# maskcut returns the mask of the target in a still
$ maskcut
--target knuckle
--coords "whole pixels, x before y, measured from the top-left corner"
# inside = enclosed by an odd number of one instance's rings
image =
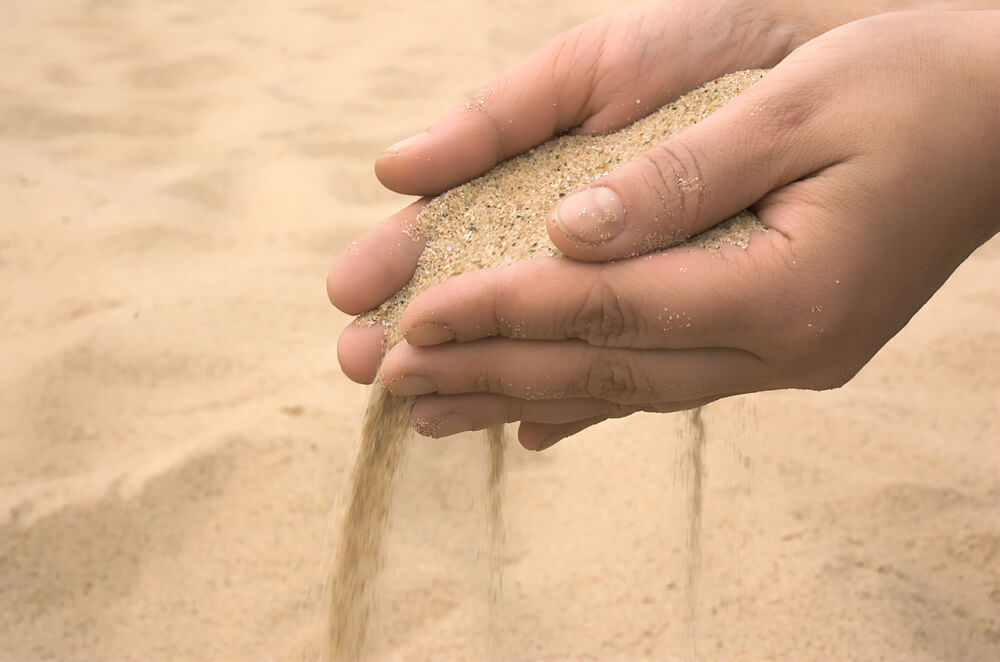
[[[746,153],[759,155],[758,162],[771,181],[783,181],[802,173],[795,172],[790,165],[797,162],[798,152],[806,144],[803,138],[803,132],[808,131],[807,125],[814,111],[812,102],[801,97],[797,99],[777,99],[758,106],[751,113],[761,117],[750,117],[745,135],[747,144]],[[774,156],[779,154],[788,157],[775,159]]]
[[[799,129],[807,120],[813,112],[813,102],[802,95],[776,96],[764,103],[756,106],[751,112],[751,118],[759,120],[751,123],[751,129],[746,134],[753,144],[752,153],[771,153],[784,146],[795,130]]]
[[[496,372],[491,370],[486,366],[483,370],[476,378],[474,388],[475,392],[487,393],[498,392],[498,388],[502,385],[503,380],[496,377]]]
[[[698,220],[705,192],[705,185],[701,163],[703,159],[683,140],[675,139],[639,156],[646,167],[641,169],[642,178],[647,189],[656,196],[653,216],[669,220],[679,213],[682,226],[688,228]]]
[[[481,361],[472,388],[473,392],[498,394],[507,395],[511,388],[511,383],[504,378],[505,370],[504,364],[499,361],[497,357],[490,355],[487,359]]]
[[[582,300],[582,305],[569,321],[569,328],[572,336],[581,339],[594,346],[609,346],[613,347],[628,346],[634,341],[637,332],[639,321],[631,307],[616,290],[618,289],[610,282],[606,269],[600,269]]]
[[[583,382],[580,386],[580,391],[588,396],[623,404],[632,403],[651,402],[656,400],[655,393],[644,371],[634,358],[617,352],[595,351],[589,353],[585,370],[581,371]]]
[[[785,154],[791,149],[801,149],[804,144],[803,132],[809,132],[817,117],[827,105],[835,93],[829,79],[816,75],[812,68],[801,69],[796,75],[785,77],[762,89],[745,108],[741,121],[747,152],[765,157],[776,154]],[[766,159],[759,164],[767,165]]]
[[[567,82],[582,71],[592,80],[596,76],[599,60],[594,57],[587,57],[588,50],[583,43],[586,36],[579,28],[565,34],[552,45],[545,61],[551,63],[549,68],[551,89],[560,91],[565,87]]]
[[[487,300],[492,301],[492,319],[489,319],[489,311],[486,312],[487,324],[493,323],[493,327],[484,331],[489,335],[497,335],[517,339],[522,339],[528,336],[523,318],[525,282],[517,276],[520,272],[510,269],[500,269],[495,272],[496,277],[488,286],[490,291]]]

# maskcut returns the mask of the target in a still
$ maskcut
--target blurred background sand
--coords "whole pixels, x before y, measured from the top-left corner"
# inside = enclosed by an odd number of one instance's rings
[[[382,147],[417,131],[560,30],[604,10],[611,2],[404,2],[49,0],[0,6],[0,387],[0,659],[297,659],[313,645],[324,615],[320,592],[366,392],[340,375],[335,358],[336,334],[349,320],[328,306],[323,287],[327,265],[352,238],[407,201],[379,187],[370,164]],[[708,479],[703,530],[703,581],[695,632],[702,659],[1000,660],[1000,239],[976,253],[900,335],[846,389],[820,394],[785,392],[733,399],[708,408]],[[542,455],[509,449],[507,568],[501,627],[505,657],[521,659],[688,659],[693,646],[684,593],[686,514],[675,417],[637,416],[598,427]],[[481,659],[485,655],[486,547],[484,512],[485,452],[477,435],[435,441],[414,438],[403,474],[384,579],[374,656],[386,659]]]

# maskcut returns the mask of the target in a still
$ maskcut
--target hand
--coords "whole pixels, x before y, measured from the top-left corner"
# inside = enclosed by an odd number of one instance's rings
[[[867,0],[844,3],[804,3],[791,12],[779,2],[754,0],[685,0],[642,3],[587,22],[555,39],[544,49],[509,71],[432,126],[428,132],[391,146],[376,161],[376,174],[387,187],[402,193],[431,196],[480,175],[497,163],[563,132],[598,133],[619,128],[695,87],[731,71],[773,66],[800,44],[830,28],[875,10]],[[327,287],[331,302],[346,313],[357,314],[379,306],[409,280],[424,245],[404,233],[422,207],[422,201],[399,212],[349,247],[329,272]],[[355,381],[371,383],[382,356],[382,329],[350,326],[340,339],[339,356],[344,372]],[[882,4],[908,0],[878,0]]]
[[[643,227],[655,205],[680,224],[669,231],[695,232],[752,203],[771,231],[755,238],[747,252],[730,249],[719,258],[688,248],[610,264],[540,261],[460,276],[415,298],[403,319],[408,339],[386,357],[382,375],[394,392],[420,394],[413,417],[438,436],[520,418],[522,444],[537,449],[603,418],[642,409],[664,411],[691,406],[733,393],[784,387],[825,388],[845,383],[913,314],[969,252],[996,231],[997,188],[998,144],[997,12],[892,14],[847,25],[803,46],[752,89],[705,122],[602,180],[624,204],[625,239]],[[629,244],[616,240],[597,247],[576,242],[553,223],[549,231],[558,247],[578,259],[603,260],[626,254]],[[676,189],[674,173],[700,173],[705,194],[687,201]],[[377,350],[345,357],[344,368],[362,379],[377,361]],[[377,346],[356,328],[344,335],[340,348]],[[506,338],[498,317],[520,321],[519,338]],[[408,275],[401,258],[381,285]],[[443,326],[460,341],[429,346],[444,339]],[[340,304],[335,268],[331,297]],[[401,216],[379,230],[388,235]],[[420,245],[406,246],[415,261]]]

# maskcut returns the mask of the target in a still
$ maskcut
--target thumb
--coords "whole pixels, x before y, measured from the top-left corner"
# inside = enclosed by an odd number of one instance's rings
[[[749,207],[772,190],[814,172],[840,159],[842,150],[824,128],[824,107],[815,94],[803,93],[805,82],[787,82],[777,69],[705,120],[646,152],[559,202],[548,219],[548,232],[554,244],[567,256],[584,261],[605,261],[635,256],[675,245]]]

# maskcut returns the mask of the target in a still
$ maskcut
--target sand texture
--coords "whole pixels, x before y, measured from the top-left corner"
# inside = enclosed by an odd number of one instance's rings
[[[322,282],[330,261],[360,233],[410,201],[381,189],[370,168],[383,147],[413,134],[556,33],[617,2],[387,2],[55,0],[4,3],[0,36],[0,430],[0,660],[296,660],[326,632],[324,589],[344,510],[368,392],[342,376],[336,364],[335,335],[351,320],[329,308]],[[703,660],[1000,660],[1000,328],[1000,239],[976,252],[901,333],[846,388],[826,393],[782,392],[736,398],[706,407],[696,646]],[[643,415],[603,424],[540,455],[508,445],[504,491],[503,588],[496,631],[508,660],[687,660],[692,650],[685,585],[689,487],[676,475],[687,447],[684,417]],[[477,433],[438,441],[411,436],[401,468],[371,632],[372,658],[380,660],[486,660],[490,558],[483,437]]]
[[[435,197],[419,214],[409,234],[428,239],[412,280],[377,309],[361,317],[362,324],[382,323],[387,330],[387,348],[399,341],[398,320],[411,296],[455,275],[478,269],[505,266],[539,256],[553,257],[562,255],[547,236],[546,219],[561,199],[710,115],[729,100],[763,77],[765,72],[758,70],[733,73],[708,83],[626,127],[605,135],[565,135],[548,141],[498,165],[484,175]],[[642,253],[686,243],[716,252],[724,244],[747,247],[751,232],[765,229],[751,212],[745,211],[694,237],[665,235],[650,238]],[[702,183],[693,181],[681,184],[696,189]]]
[[[361,445],[351,479],[349,502],[338,536],[336,559],[331,577],[331,596],[328,627],[329,635],[320,643],[329,642],[329,651],[322,651],[322,658],[340,662],[360,661],[367,656],[370,623],[379,603],[378,579],[383,567],[385,542],[398,476],[405,453],[412,399],[395,396],[380,386],[374,386],[362,420]]]

